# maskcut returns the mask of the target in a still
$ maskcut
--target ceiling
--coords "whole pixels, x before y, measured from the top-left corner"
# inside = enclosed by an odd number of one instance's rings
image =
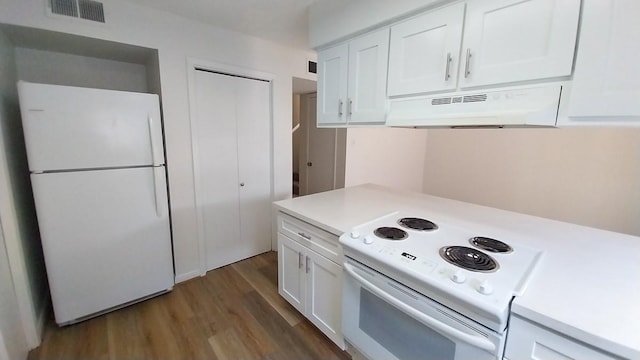
[[[129,0],[131,2],[165,11],[220,27],[269,40],[298,48],[309,48],[308,41],[308,21],[307,10],[308,6],[318,0],[194,0],[186,1],[164,0]]]

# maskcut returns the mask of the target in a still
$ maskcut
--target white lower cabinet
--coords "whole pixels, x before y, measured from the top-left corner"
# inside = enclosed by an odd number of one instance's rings
[[[590,346],[518,316],[514,315],[511,319],[508,339],[506,345],[505,355],[504,359],[523,360],[527,359],[538,360],[579,359],[602,360],[616,359],[610,355]]]
[[[330,251],[325,257],[311,248],[325,248],[322,243],[330,239],[334,240],[337,250],[338,240],[336,236],[291,217],[281,214],[278,218],[278,289],[280,294],[344,351],[345,347],[341,326],[341,310],[342,268],[338,262],[340,255],[336,252],[334,257]],[[292,225],[296,231],[291,233]]]

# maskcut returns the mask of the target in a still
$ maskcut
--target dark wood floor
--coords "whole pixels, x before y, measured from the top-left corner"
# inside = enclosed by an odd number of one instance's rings
[[[52,318],[47,326],[41,346],[30,352],[29,359],[233,359],[350,359],[349,354],[343,352],[277,294],[277,255],[272,251],[210,272],[205,276],[176,285],[171,293],[77,324],[58,329]]]

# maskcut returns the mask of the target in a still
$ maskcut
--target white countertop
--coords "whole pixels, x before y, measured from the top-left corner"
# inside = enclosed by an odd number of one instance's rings
[[[395,211],[409,212],[413,210],[437,212],[439,216],[449,217],[461,225],[472,227],[480,232],[484,229],[499,228],[517,235],[518,242],[526,243],[545,252],[524,295],[516,298],[512,306],[512,312],[593,346],[616,355],[629,358],[640,358],[640,237],[611,232],[432,196],[387,188],[376,185],[369,184],[275,202],[275,208],[337,235],[348,231],[355,226]]]

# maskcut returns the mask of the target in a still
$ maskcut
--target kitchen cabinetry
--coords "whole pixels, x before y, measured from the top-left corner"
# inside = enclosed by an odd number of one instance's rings
[[[457,85],[460,48],[462,40],[462,34],[465,4],[461,3],[421,15],[391,27],[388,82],[388,96],[392,96],[432,92],[446,90],[454,90]]]
[[[518,316],[512,316],[510,323],[509,336],[506,346],[505,355],[505,359],[535,359],[539,360],[566,359],[576,359],[611,360],[615,358],[583,343],[578,342],[561,334],[554,332]]]
[[[568,118],[560,125],[633,125],[640,126],[640,78],[640,53],[637,41],[640,36],[640,24],[636,15],[640,13],[640,3],[636,0],[602,0],[598,1],[586,1],[584,5],[580,38],[568,111]]]
[[[331,234],[283,213],[278,213],[278,290],[281,295],[316,326],[328,337],[342,349],[345,348],[341,327],[341,301],[342,277],[341,254],[337,236]]]
[[[330,48],[318,52],[318,111],[317,122],[318,126],[327,125],[367,124],[384,123],[386,103],[386,79],[388,58],[389,30],[385,28]]]
[[[580,0],[557,1],[551,0],[494,0],[488,1],[472,0],[435,10],[392,26],[391,33],[389,72],[389,97],[478,87],[482,86],[567,77],[571,75],[580,11]]]
[[[461,64],[461,88],[561,77],[571,75],[580,11],[580,0],[565,0],[561,1],[549,0],[505,0],[479,1],[468,1],[463,42],[462,55],[464,60]]]

